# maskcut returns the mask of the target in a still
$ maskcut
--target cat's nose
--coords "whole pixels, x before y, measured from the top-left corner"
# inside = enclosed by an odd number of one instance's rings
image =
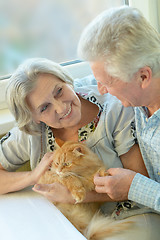
[[[62,172],[58,171],[55,172],[60,176],[62,175]]]

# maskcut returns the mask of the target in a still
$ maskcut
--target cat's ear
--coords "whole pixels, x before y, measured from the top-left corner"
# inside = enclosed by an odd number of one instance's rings
[[[84,155],[82,152],[82,151],[81,147],[77,147],[73,149],[73,153],[78,157]]]

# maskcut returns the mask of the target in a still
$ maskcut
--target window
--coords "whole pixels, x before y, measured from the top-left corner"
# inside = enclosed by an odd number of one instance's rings
[[[5,0],[0,2],[0,25],[1,33],[0,56],[1,76],[3,75],[12,73],[17,66],[24,60],[31,57],[45,57],[57,62],[62,62],[72,60],[77,58],[76,49],[77,51],[77,44],[81,33],[84,28],[94,17],[107,8],[123,5],[126,1],[122,0],[57,0],[29,0],[25,1],[19,0]]]
[[[0,3],[0,62],[1,69],[0,76],[0,134],[3,134],[14,125],[14,120],[7,108],[5,100],[5,89],[8,79],[2,76],[5,75],[11,74],[20,63],[27,58],[34,57],[45,57],[57,62],[64,62],[77,59],[77,46],[81,33],[86,25],[101,12],[108,8],[119,6],[125,4],[138,8],[142,11],[144,15],[152,24],[156,28],[160,31],[159,18],[160,0],[151,1],[153,0],[72,0],[25,0],[27,1],[19,0],[2,0]],[[82,63],[74,68],[74,77],[79,73],[79,69],[83,76],[86,68]]]

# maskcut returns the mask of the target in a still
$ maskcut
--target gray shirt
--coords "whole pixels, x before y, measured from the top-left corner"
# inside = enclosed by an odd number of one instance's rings
[[[75,92],[88,93],[87,98],[88,100],[93,102],[99,106],[103,106],[103,112],[102,112],[97,126],[95,131],[89,135],[88,139],[86,140],[86,144],[102,159],[107,167],[122,167],[122,164],[120,160],[119,156],[129,151],[129,149],[133,146],[135,142],[135,138],[132,131],[132,127],[134,120],[134,113],[133,108],[129,107],[128,108],[124,108],[119,100],[108,93],[102,96],[98,93],[97,86],[90,85],[92,86],[75,86]],[[30,160],[31,169],[35,168],[46,151],[47,147],[46,136],[46,129],[43,123],[41,135],[35,136],[30,135],[25,133],[21,131],[16,127],[11,130],[5,137],[1,139],[0,148],[0,162],[3,167],[8,171],[13,171],[19,168],[26,162]]]

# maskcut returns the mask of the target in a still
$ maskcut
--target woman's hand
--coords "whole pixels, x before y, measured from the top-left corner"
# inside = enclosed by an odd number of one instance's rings
[[[40,178],[45,172],[47,170],[48,170],[53,160],[54,153],[53,152],[50,152],[46,153],[40,162],[35,169],[31,171],[31,178],[33,178],[33,184],[36,184]]]
[[[68,203],[73,204],[75,203],[75,201],[72,196],[68,189],[64,185],[54,182],[56,183],[48,184],[37,184],[31,189],[34,191],[41,194],[49,200],[49,201],[54,202]]]
[[[44,173],[50,166],[52,162],[55,154],[50,152],[45,154],[41,161],[38,165],[32,172],[32,174],[34,178],[34,187],[32,188],[33,190],[34,191],[41,194],[49,200],[53,202],[57,202],[70,203],[74,204],[75,202],[75,201],[72,196],[68,189],[63,185],[59,183],[45,184],[37,184],[37,183],[40,178]]]

